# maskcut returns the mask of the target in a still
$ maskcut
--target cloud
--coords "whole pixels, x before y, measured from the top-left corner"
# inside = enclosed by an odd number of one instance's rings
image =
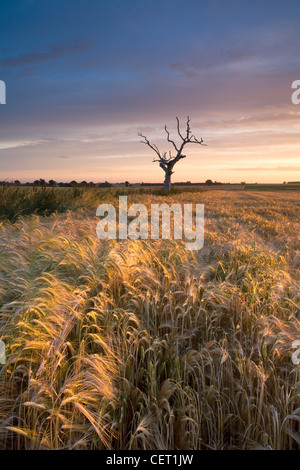
[[[47,143],[51,142],[48,140],[22,140],[18,141],[5,141],[0,143],[0,150],[10,149],[21,148],[21,147],[34,146],[41,144]]]
[[[54,44],[55,45],[47,46],[44,50],[25,54],[20,54],[19,56],[6,58],[0,61],[1,65],[9,67],[21,66],[31,64],[36,64],[53,59],[57,59],[62,57],[68,54],[83,50],[85,50],[89,45],[90,42],[78,39],[77,40],[67,41]]]
[[[125,159],[134,158],[140,158],[141,156],[139,155],[134,155],[130,154],[126,155],[127,154],[123,154],[121,155],[116,155],[102,156],[98,156],[92,157],[92,158],[104,160],[105,159],[122,159],[127,158]],[[144,157],[146,156],[144,155],[142,156]]]
[[[237,171],[300,171],[300,166],[279,166],[275,167],[253,167],[247,168],[243,167],[233,168],[223,168],[224,170]]]
[[[242,50],[231,48],[218,50],[211,46],[207,49],[200,52],[192,59],[188,61],[182,61],[171,64],[170,68],[183,73],[189,78],[193,78],[198,76],[200,72],[203,72],[211,69],[238,63],[248,61],[254,57],[253,51],[249,49]]]
[[[274,131],[278,134],[278,130],[281,129],[281,133],[290,131],[290,133],[299,133],[300,117],[300,112],[284,110],[275,113],[273,109],[273,114],[266,113],[262,110],[259,115],[257,111],[253,114],[244,113],[248,115],[241,116],[242,112],[238,114],[233,112],[230,116],[230,109],[228,112],[228,117],[225,119],[220,119],[217,117],[214,119],[193,122],[193,126],[195,129],[200,128],[202,133],[203,130],[211,132],[220,131],[234,133],[241,133],[250,130],[256,133],[258,129],[264,133]]]

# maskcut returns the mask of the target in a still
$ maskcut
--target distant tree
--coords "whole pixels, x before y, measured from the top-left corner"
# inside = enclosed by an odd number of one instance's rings
[[[21,184],[19,180],[15,180],[14,183],[15,186],[20,186],[20,184]]]
[[[211,179],[208,179],[208,181],[207,179],[205,183],[207,183],[205,184],[209,186],[213,184],[212,180]]]
[[[156,154],[158,158],[152,160],[155,162],[159,162],[159,166],[163,169],[165,173],[164,188],[168,192],[171,188],[171,177],[173,173],[173,168],[178,161],[186,157],[187,156],[182,154],[184,148],[187,144],[194,143],[201,145],[205,145],[202,138],[199,140],[191,134],[190,123],[190,119],[191,118],[187,117],[186,132],[185,136],[182,135],[180,128],[180,123],[178,117],[176,117],[177,123],[177,132],[181,140],[180,145],[177,145],[170,137],[169,131],[167,130],[167,126],[165,126],[165,130],[167,134],[167,141],[172,144],[176,153],[173,157],[170,150],[168,157],[166,151],[160,152],[157,146],[150,143],[148,139],[142,133],[137,134],[144,139],[142,142],[150,147]]]
[[[130,184],[128,181],[125,181],[125,185],[127,188]]]
[[[105,188],[110,187],[112,186],[112,184],[106,181],[103,183],[99,183],[99,187],[107,187]]]
[[[48,182],[49,186],[53,187],[57,185],[56,181],[52,180],[49,180],[49,184]]]
[[[40,178],[39,180],[35,180],[33,184],[35,186],[46,186],[46,182],[45,180]]]
[[[88,183],[86,181],[82,181],[80,184],[80,186],[86,187],[87,185],[88,187]]]
[[[73,181],[70,182],[70,186],[74,187],[78,185],[78,183],[77,182],[73,180]]]

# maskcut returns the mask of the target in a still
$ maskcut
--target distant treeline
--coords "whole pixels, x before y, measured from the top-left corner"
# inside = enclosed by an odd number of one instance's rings
[[[78,182],[74,180],[70,182],[57,182],[53,180],[47,181],[41,178],[32,182],[21,183],[19,180],[9,181],[0,181],[0,186],[26,186],[49,187],[99,187],[108,188],[114,186],[124,186],[128,187],[133,186],[139,186],[143,187],[155,186],[159,187],[162,186],[162,183],[134,183],[132,184],[127,181],[120,183],[115,183],[113,184],[106,181],[97,183],[84,181]],[[232,184],[230,183],[224,183],[216,181],[209,180],[201,183],[193,183],[189,181],[183,182],[176,182],[171,185],[174,186],[197,186],[205,184],[208,185],[215,185]]]
[[[0,181],[0,186],[25,186],[48,187],[101,187],[108,188],[113,186],[112,184],[106,181],[97,183],[91,182],[81,181],[83,182],[72,181],[68,183],[64,182],[58,182],[51,180],[47,181],[43,179],[39,179],[32,182],[21,183],[18,179],[10,182],[6,181]]]
[[[9,181],[0,181],[0,186],[26,186],[33,187],[31,186],[42,187],[82,187],[105,188],[116,187],[120,186],[131,187],[159,187],[163,186],[163,183],[131,183],[128,181],[117,183],[109,183],[108,181],[102,182],[96,182],[98,183],[84,181],[78,182],[74,180],[70,182],[57,182],[53,180],[47,181],[41,178],[32,182],[21,183],[19,180]],[[209,186],[218,185],[230,186],[237,185],[246,185],[246,182],[242,181],[241,183],[223,183],[219,181],[213,181],[209,179],[204,182],[193,183],[189,181],[181,182],[176,182],[172,183],[172,186],[198,186],[205,185]],[[283,182],[284,185],[296,185],[300,184],[299,180],[294,182]],[[256,185],[259,183],[247,183],[247,187],[249,185]],[[266,184],[263,186],[270,186],[270,184]]]
[[[201,182],[193,183],[189,181],[183,182],[176,182],[172,183],[172,186],[197,186],[205,184],[208,185],[215,185],[232,184],[230,183],[224,183],[216,181],[214,183],[213,181],[209,179],[204,182]],[[141,186],[160,186],[163,184],[161,183],[140,183]]]

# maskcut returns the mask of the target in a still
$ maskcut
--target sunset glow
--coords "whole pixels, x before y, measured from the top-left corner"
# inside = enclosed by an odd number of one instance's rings
[[[185,2],[89,1],[89,8],[75,0],[71,12],[67,2],[35,3],[20,1],[17,7],[10,2],[4,2],[0,22],[2,41],[0,67],[0,77],[7,85],[7,104],[0,106],[0,144],[1,180],[31,181],[40,178],[62,181],[79,180],[99,181],[162,182],[161,169],[153,163],[151,150],[139,143],[138,132],[142,132],[161,149],[167,149],[164,125],[176,133],[176,116],[185,124],[186,116],[190,115],[192,131],[204,140],[208,147],[190,146],[187,151],[188,158],[177,165],[173,180],[199,182],[209,178],[225,182],[279,182],[300,180],[300,107],[291,102],[291,82],[300,78],[299,61],[299,28],[300,6],[298,2],[264,1],[242,2],[233,0],[226,3],[226,10],[221,1],[202,2],[191,0]]]

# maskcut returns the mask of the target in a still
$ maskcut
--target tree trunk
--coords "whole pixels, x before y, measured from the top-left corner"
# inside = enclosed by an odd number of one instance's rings
[[[172,171],[168,169],[165,173],[165,177],[164,186],[165,191],[170,191],[171,187],[171,179]]]

